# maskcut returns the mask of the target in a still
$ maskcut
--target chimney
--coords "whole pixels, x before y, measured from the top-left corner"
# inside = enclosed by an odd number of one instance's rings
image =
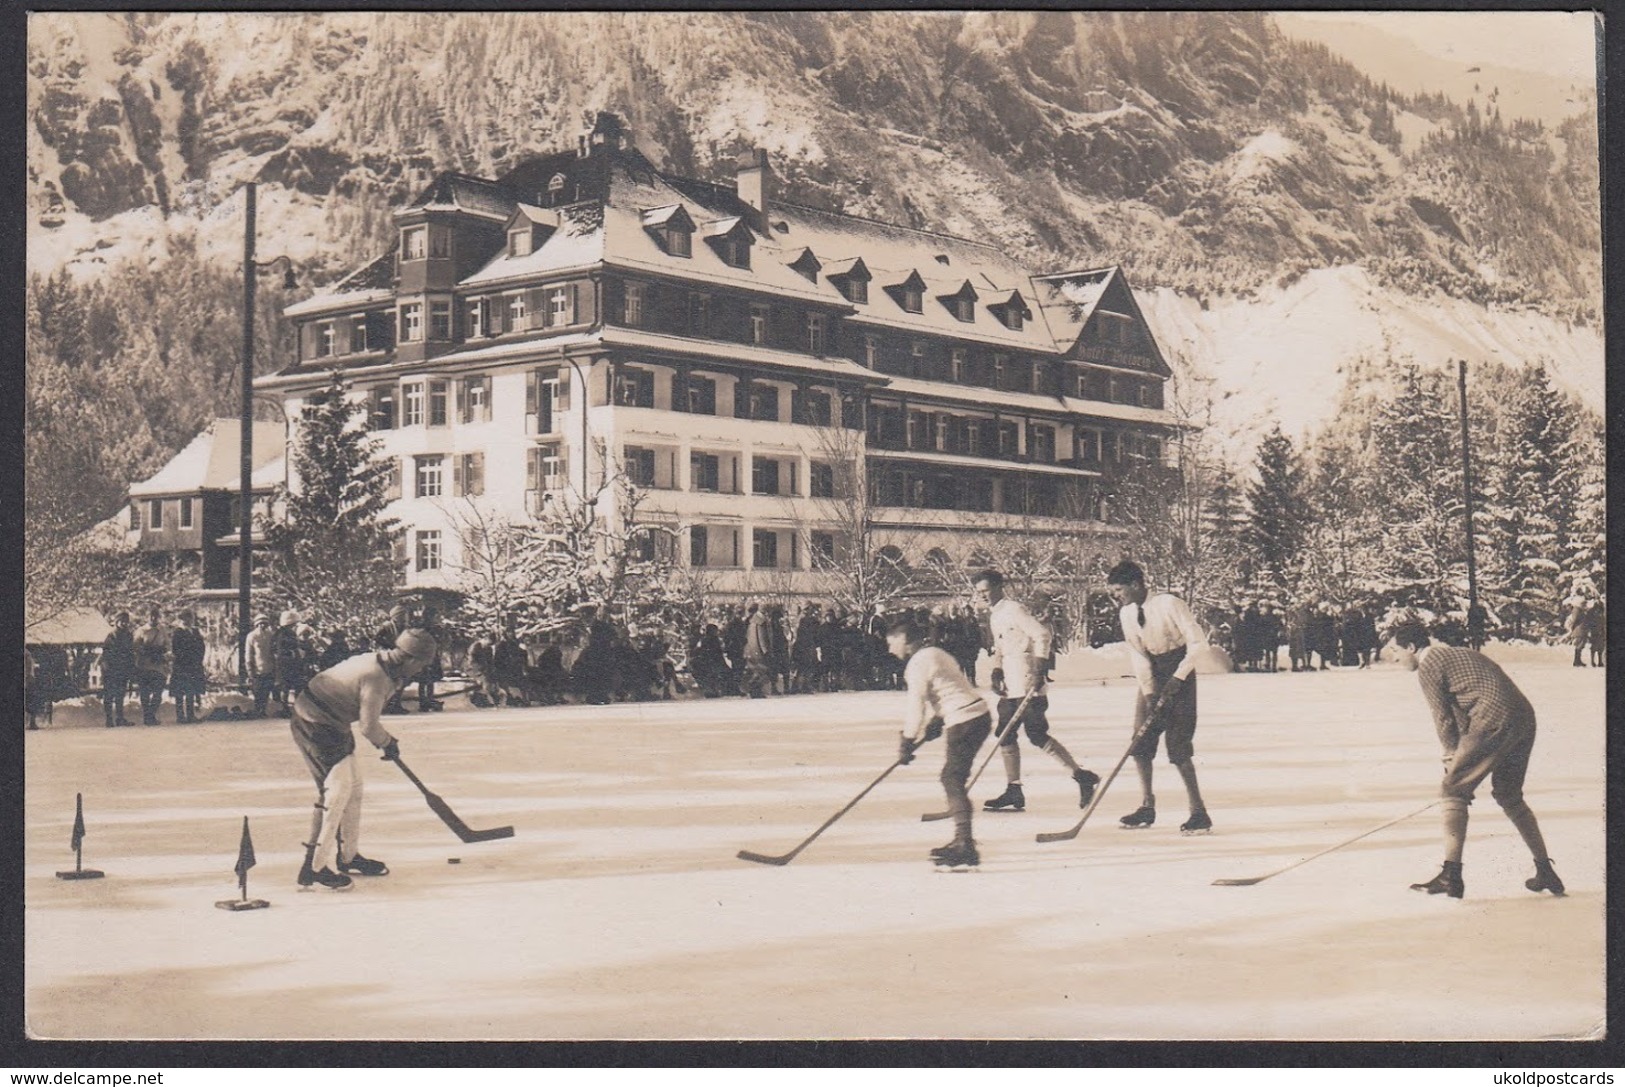
[[[767,204],[776,197],[774,175],[765,149],[759,147],[741,156],[737,170],[736,191],[739,199],[754,210],[753,225],[759,234],[767,234]]]

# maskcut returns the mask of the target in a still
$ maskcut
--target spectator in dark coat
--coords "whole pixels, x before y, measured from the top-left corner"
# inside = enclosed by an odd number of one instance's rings
[[[352,654],[343,631],[335,631],[319,658],[317,666],[317,671],[324,671],[345,660]]]
[[[170,632],[162,625],[160,609],[154,607],[150,610],[148,623],[133,635],[133,647],[135,659],[135,677],[139,686],[139,693],[144,725],[155,725],[159,724],[157,716],[169,668],[170,644]]]
[[[189,608],[182,611],[179,617],[180,625],[171,633],[171,654],[172,658],[169,689],[176,702],[177,718],[178,723],[197,723],[200,719],[201,696],[206,692],[207,678],[204,661],[206,648],[204,639],[198,629],[195,610]]]
[[[729,609],[727,619],[721,633],[723,646],[728,659],[728,664],[731,675],[730,693],[739,693],[743,691],[746,666],[747,618],[737,609]]]
[[[617,656],[616,647],[617,638],[614,627],[591,611],[587,619],[586,643],[575,663],[571,677],[578,692],[586,703],[595,705],[608,704],[614,685]]]
[[[1310,614],[1307,629],[1308,652],[1320,656],[1319,670],[1326,670],[1337,655],[1337,637],[1336,626],[1330,603],[1320,603],[1314,606]]]
[[[727,692],[730,681],[730,672],[719,629],[715,623],[707,623],[690,651],[690,671],[705,698],[715,698]]]
[[[273,651],[276,671],[276,684],[282,706],[278,716],[289,717],[293,700],[303,691],[312,674],[310,650],[299,628],[300,616],[296,610],[288,609],[280,615],[280,625],[276,631]]]
[[[767,608],[769,643],[769,659],[770,669],[779,694],[790,694],[791,666],[787,623],[783,607],[775,604]]]
[[[510,623],[492,651],[492,661],[494,681],[498,690],[494,699],[512,705],[516,704],[524,705],[527,701],[524,693],[527,681],[528,658],[516,635],[514,627]]]
[[[792,650],[793,677],[791,689],[799,694],[818,689],[821,682],[819,650],[822,624],[819,605],[813,602],[807,606],[800,616],[796,627]]]

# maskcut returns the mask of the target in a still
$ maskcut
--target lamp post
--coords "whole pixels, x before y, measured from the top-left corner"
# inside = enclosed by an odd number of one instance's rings
[[[240,438],[238,602],[239,620],[238,642],[240,683],[246,691],[249,682],[246,648],[248,634],[251,628],[251,566],[252,544],[253,397],[256,275],[260,268],[269,269],[279,263],[288,264],[283,287],[291,289],[297,286],[290,260],[283,255],[262,264],[255,261],[257,184],[249,181],[245,187],[244,247],[240,427]]]

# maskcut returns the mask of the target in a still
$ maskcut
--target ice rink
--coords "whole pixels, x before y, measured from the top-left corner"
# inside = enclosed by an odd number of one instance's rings
[[[1169,1039],[1545,1039],[1601,1036],[1605,1002],[1604,672],[1569,667],[1567,650],[1492,649],[1534,702],[1541,723],[1526,790],[1570,895],[1560,900],[1523,889],[1531,868],[1523,845],[1483,788],[1469,829],[1463,902],[1408,891],[1438,871],[1442,836],[1433,810],[1253,887],[1213,887],[1214,878],[1261,876],[1425,805],[1436,794],[1439,748],[1414,676],[1389,663],[1367,671],[1202,676],[1196,758],[1215,832],[1184,839],[1185,795],[1171,766],[1157,763],[1158,824],[1132,833],[1115,825],[1138,801],[1131,763],[1076,841],[1037,845],[1035,833],[1066,829],[1079,817],[1076,790],[1056,762],[1025,749],[1026,813],[976,816],[982,869],[939,873],[924,858],[952,829],[918,816],[941,808],[941,742],[929,746],[784,869],[743,863],[735,852],[786,853],[893,760],[902,694],[872,693],[528,709],[468,710],[386,719],[411,767],[474,827],[515,824],[514,839],[464,846],[433,816],[409,781],[362,742],[367,789],[363,850],[393,870],[344,894],[294,890],[314,789],[282,720],[108,730],[70,713],[26,737],[26,1011],[35,1039],[715,1039],[830,1038]],[[1084,764],[1105,776],[1127,744],[1133,688],[1080,658],[1064,662],[1049,714],[1054,732]],[[233,914],[213,905],[238,893],[232,869],[245,814],[258,852],[249,890],[272,908]],[[65,882],[76,791],[85,796],[85,866],[106,870],[105,880]],[[978,804],[1004,787],[997,757],[973,793]]]

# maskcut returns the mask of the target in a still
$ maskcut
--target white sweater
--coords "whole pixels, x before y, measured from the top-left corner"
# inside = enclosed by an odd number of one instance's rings
[[[989,713],[988,706],[948,653],[939,647],[929,646],[919,649],[907,662],[904,673],[907,690],[908,706],[902,733],[916,743],[920,740],[929,721],[941,716],[946,728],[965,723]]]

